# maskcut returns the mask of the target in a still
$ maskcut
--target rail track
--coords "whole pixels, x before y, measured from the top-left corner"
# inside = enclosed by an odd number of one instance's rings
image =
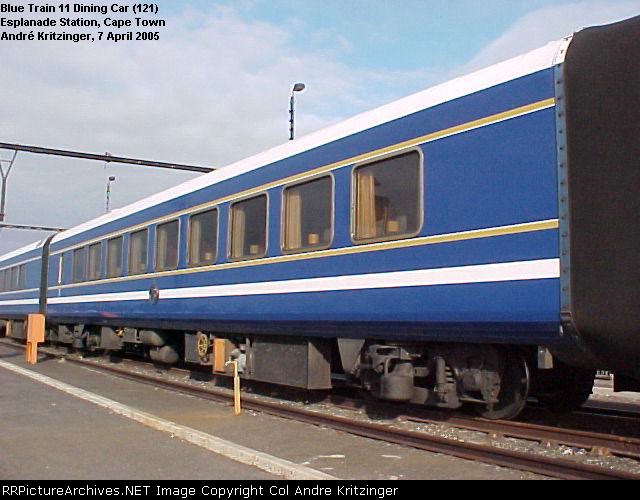
[[[284,404],[251,394],[243,394],[243,407],[246,409],[326,427],[360,436],[423,450],[530,472],[561,479],[616,479],[629,480],[640,479],[640,474],[598,466],[568,459],[546,456],[530,452],[517,451],[487,444],[480,444],[448,438],[414,430],[403,429],[386,423],[375,422],[317,411],[295,405]],[[429,424],[444,424],[457,428],[487,434],[494,438],[508,437],[541,443],[545,445],[562,445],[585,449],[600,455],[612,455],[640,460],[640,439],[620,436],[510,421],[493,421],[430,410],[418,412],[412,410],[397,416],[399,420]],[[205,387],[191,383],[176,381],[125,368],[132,362],[128,360],[118,364],[107,364],[50,349],[40,349],[41,353],[50,358],[63,358],[67,361],[99,370],[124,378],[171,390],[175,390],[205,399],[231,404],[232,396],[229,390],[216,387]],[[359,400],[339,397],[340,402],[331,402],[342,408],[354,409],[363,404]],[[0,345],[20,350],[25,346],[1,340]]]

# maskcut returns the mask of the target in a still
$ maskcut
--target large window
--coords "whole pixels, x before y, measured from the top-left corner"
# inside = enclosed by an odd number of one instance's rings
[[[106,269],[108,278],[120,277],[122,273],[123,253],[123,239],[121,236],[108,240],[107,245],[107,262]]]
[[[237,202],[231,206],[231,236],[230,257],[237,260],[257,258],[263,256],[266,252],[267,199],[266,195],[261,195],[254,198]]]
[[[86,265],[86,248],[81,248],[73,251],[73,282],[80,282],[85,281]]]
[[[283,249],[290,252],[311,250],[328,247],[332,237],[332,177],[324,177],[284,189]]]
[[[155,269],[159,271],[176,269],[178,265],[179,229],[179,221],[176,220],[157,226],[156,237],[156,254]]]
[[[208,211],[196,214],[190,217],[189,222],[189,266],[195,266],[209,265],[214,263],[217,257],[218,217],[218,212],[216,208]]]
[[[88,250],[88,280],[96,280],[100,279],[101,275],[101,243],[97,243],[90,246]]]
[[[131,234],[129,244],[129,269],[128,271],[129,275],[143,274],[147,272],[147,256],[148,234],[148,230],[146,229]]]
[[[13,290],[18,290],[19,288],[19,267],[15,266],[11,268],[11,270],[10,289]]]
[[[354,170],[354,203],[355,211],[353,219],[354,227],[353,235],[354,240],[361,241],[394,239],[415,234],[419,231],[421,223],[421,155],[414,151],[398,156],[385,159],[358,167]]]
[[[27,276],[26,269],[26,265],[24,264],[20,266],[19,267],[19,278],[18,288],[21,289],[26,289],[26,280]]]
[[[0,292],[8,291],[7,290],[5,280],[6,272],[5,270],[1,270],[0,273]]]

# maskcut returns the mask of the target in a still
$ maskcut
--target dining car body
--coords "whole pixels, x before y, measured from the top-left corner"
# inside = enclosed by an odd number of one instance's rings
[[[42,242],[0,258],[0,277],[9,275],[10,286],[0,288],[0,316],[10,337],[24,338],[24,317],[33,311],[46,314],[48,341],[91,351],[133,350],[161,364],[184,362],[210,366],[214,373],[228,374],[228,360],[236,360],[243,378],[310,389],[329,389],[338,381],[362,388],[378,398],[454,408],[470,403],[488,418],[509,418],[518,414],[531,394],[553,409],[572,409],[588,398],[596,369],[612,370],[631,388],[640,377],[638,227],[640,87],[640,17],[612,25],[590,28],[519,57],[426,90],[238,162],[68,230]],[[13,284],[13,269],[22,269]]]

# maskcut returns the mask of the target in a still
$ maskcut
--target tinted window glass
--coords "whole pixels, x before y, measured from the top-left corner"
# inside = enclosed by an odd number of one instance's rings
[[[89,252],[88,261],[88,280],[98,280],[101,276],[100,270],[101,262],[101,244],[97,243],[90,246],[88,252]]]
[[[189,265],[194,266],[198,266],[211,264],[215,262],[217,255],[218,212],[216,209],[194,215],[190,217],[189,230]]]
[[[257,197],[232,204],[231,211],[231,249],[230,254],[232,259],[248,259],[260,257],[264,255],[266,251],[266,228],[267,198],[265,194]]]
[[[81,282],[85,280],[86,262],[86,248],[82,248],[73,251],[73,282]]]
[[[26,289],[26,265],[22,265],[20,266],[19,267],[19,286],[18,284],[19,289]]]
[[[332,235],[332,177],[325,177],[285,189],[284,196],[283,246],[286,251],[302,251],[329,246]]]
[[[169,270],[176,269],[178,264],[179,225],[178,220],[159,225],[156,232],[156,270]]]
[[[421,183],[420,179],[421,161],[420,156],[416,151],[403,155],[378,161],[355,169],[355,209],[354,220],[355,226],[354,239],[359,240],[392,239],[414,234],[419,230],[421,209]]]
[[[107,244],[107,278],[120,277],[122,273],[123,249],[123,237],[118,237],[109,240]]]
[[[148,230],[145,229],[131,234],[129,244],[129,275],[142,274],[147,272],[147,256],[148,234]]]
[[[12,267],[11,270],[11,280],[10,289],[13,290],[17,290],[19,287],[19,271],[18,267]]]

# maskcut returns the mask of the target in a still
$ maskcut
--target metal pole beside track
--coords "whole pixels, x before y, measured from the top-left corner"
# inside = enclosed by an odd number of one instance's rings
[[[238,360],[233,360],[225,363],[225,365],[233,364],[234,374],[234,416],[241,416],[240,379],[238,369]]]
[[[4,160],[0,159],[0,175],[2,184],[0,194],[0,222],[3,222],[5,217],[5,212],[6,198],[8,178],[14,164],[18,151],[14,150],[13,157],[9,160]],[[3,162],[9,164],[6,173],[2,166]]]

